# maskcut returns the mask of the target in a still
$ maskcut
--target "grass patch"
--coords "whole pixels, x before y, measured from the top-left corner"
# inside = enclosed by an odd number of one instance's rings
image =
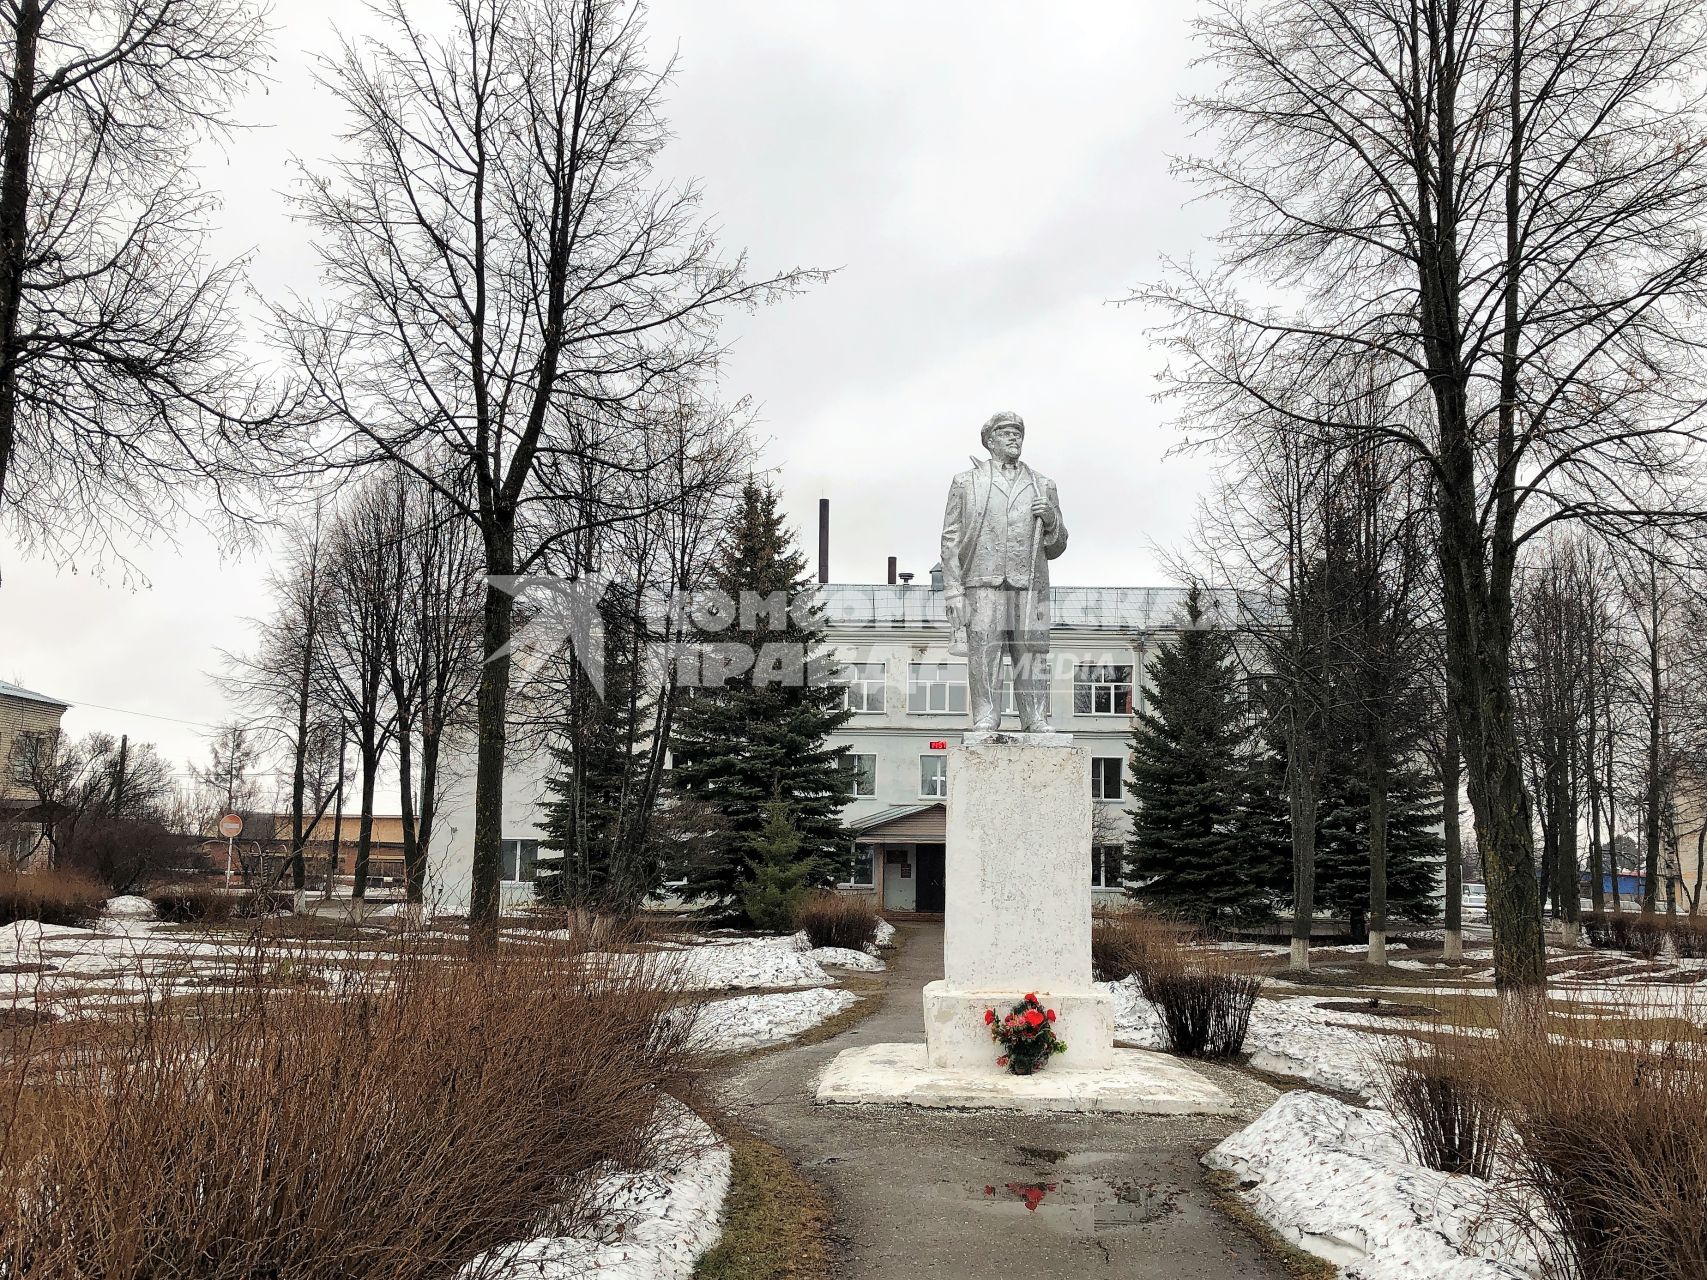
[[[1236,1181],[1230,1171],[1206,1171],[1205,1184],[1216,1206],[1252,1238],[1266,1255],[1296,1280],[1337,1280],[1341,1273],[1336,1266],[1298,1247],[1278,1234],[1238,1193]]]
[[[826,1194],[800,1173],[780,1150],[743,1129],[731,1128],[724,1135],[732,1150],[731,1186],[725,1202],[725,1228],[719,1244],[702,1258],[694,1271],[694,1280],[824,1280],[831,1274],[827,1237],[832,1215]]]

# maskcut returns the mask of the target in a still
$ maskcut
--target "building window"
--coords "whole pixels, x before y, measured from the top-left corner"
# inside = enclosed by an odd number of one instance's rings
[[[539,841],[535,839],[506,839],[501,842],[500,879],[509,882],[530,882],[535,879],[539,853]]]
[[[844,771],[850,774],[850,789],[854,798],[876,796],[875,775],[876,756],[872,754],[862,754],[850,753],[842,756],[840,763]]]
[[[920,796],[927,798],[946,798],[946,755],[920,755]]]
[[[965,663],[915,663],[909,665],[908,682],[908,712],[928,714],[943,713],[965,714],[967,707],[967,668]]]
[[[1092,851],[1091,882],[1093,888],[1118,889],[1122,887],[1122,846],[1116,844],[1094,845]]]
[[[1093,757],[1091,783],[1093,801],[1118,801],[1122,799],[1122,779],[1123,757]]]
[[[873,849],[869,846],[856,844],[853,849],[851,866],[848,879],[845,883],[857,887],[869,887],[874,884],[873,865]]]
[[[1133,685],[1133,668],[1129,665],[1077,665],[1074,670],[1074,713],[1080,715],[1130,715],[1132,711]]]
[[[850,663],[841,667],[837,678],[844,691],[843,709],[857,713],[880,713],[884,711],[885,664],[880,663]]]

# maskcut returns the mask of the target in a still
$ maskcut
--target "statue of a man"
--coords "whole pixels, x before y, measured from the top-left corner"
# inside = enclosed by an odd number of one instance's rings
[[[1068,534],[1061,516],[1055,484],[1020,461],[1025,428],[1018,414],[1001,411],[985,422],[980,436],[990,458],[955,476],[947,502],[942,537],[943,582],[949,622],[959,646],[962,632],[968,661],[972,729],[998,731],[1002,719],[1001,687],[1003,658],[1011,662],[1017,709],[1024,732],[1050,732],[1048,670],[1050,603],[1048,564],[1066,549]]]

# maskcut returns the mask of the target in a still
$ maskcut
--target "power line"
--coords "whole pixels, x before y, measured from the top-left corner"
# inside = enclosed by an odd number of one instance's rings
[[[101,704],[72,699],[70,709],[93,708],[121,714],[130,715],[204,729],[216,729],[221,726],[205,722],[200,722]]]

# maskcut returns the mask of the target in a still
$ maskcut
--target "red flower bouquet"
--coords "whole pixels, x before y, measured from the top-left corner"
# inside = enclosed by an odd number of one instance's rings
[[[995,1040],[1005,1047],[1005,1053],[997,1059],[997,1065],[1006,1067],[1011,1074],[1028,1075],[1040,1070],[1053,1054],[1065,1052],[1067,1046],[1054,1032],[1055,1012],[1042,1006],[1034,993],[1028,993],[1005,1015],[998,1015],[994,1009],[986,1009],[985,1022]]]

